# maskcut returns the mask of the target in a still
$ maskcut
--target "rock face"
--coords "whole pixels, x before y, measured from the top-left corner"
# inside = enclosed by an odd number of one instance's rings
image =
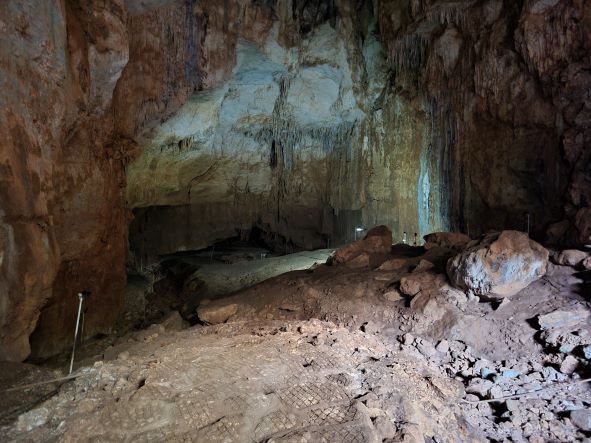
[[[355,225],[384,223],[392,228],[396,240],[405,232],[422,235],[439,230],[458,230],[475,236],[492,229],[525,229],[529,219],[531,230],[540,233],[549,222],[566,218],[559,242],[587,243],[590,232],[588,170],[589,112],[583,98],[590,85],[589,4],[563,1],[519,4],[442,2],[336,2],[327,14],[317,12],[314,2],[295,2],[291,9],[284,0],[258,10],[230,2],[224,12],[225,28],[216,27],[222,10],[212,11],[206,37],[203,91],[189,95],[185,104],[163,124],[142,134],[140,157],[129,167],[127,195],[136,216],[129,235],[136,259],[148,261],[160,253],[204,247],[218,239],[255,232],[274,247],[285,250],[322,247],[352,240]],[[256,31],[238,23],[236,11],[241,13]],[[214,54],[213,41],[225,49]]]
[[[361,267],[357,264],[364,266],[369,266],[372,256],[384,256],[388,254],[392,247],[392,232],[384,225],[372,228],[368,233],[364,239],[356,241],[336,251],[331,261],[335,264],[349,263],[354,262],[351,267]]]
[[[570,249],[561,251],[554,257],[554,262],[559,265],[570,266],[575,267],[582,263],[587,257],[587,253],[579,250]]]
[[[220,34],[224,26],[207,8],[218,11],[218,5],[211,1],[205,10],[198,10],[194,3],[181,1],[153,1],[141,5],[117,0],[78,2],[10,1],[0,4],[0,116],[0,359],[21,360],[28,356],[43,357],[56,353],[71,345],[78,301],[77,291],[89,290],[85,323],[85,335],[109,331],[122,307],[125,284],[126,232],[130,216],[125,203],[125,168],[136,146],[135,135],[174,110],[187,99],[188,92],[200,87],[203,76],[197,66],[206,66],[212,70],[209,80],[226,75],[219,58],[209,57],[209,51],[232,45],[224,41],[204,39],[201,49],[195,44],[201,38],[198,17],[210,16],[212,35],[215,28]],[[232,4],[233,14],[241,14],[237,4]]]
[[[448,261],[447,270],[448,277],[454,286],[481,296],[488,296],[494,298],[500,298],[513,295],[545,274],[549,254],[547,250],[531,239],[524,233],[516,231],[504,231],[500,233],[488,234],[477,244],[468,248]]]
[[[436,232],[424,236],[425,243],[424,246],[427,250],[437,247],[442,247],[456,250],[460,250],[464,248],[471,240],[467,235],[461,233],[443,232]]]
[[[427,120],[431,122],[426,132],[432,155],[439,155],[443,164],[451,165],[452,174],[445,195],[454,228],[474,236],[491,229],[526,229],[525,211],[530,214],[531,230],[538,231],[547,223],[561,218],[560,207],[564,208],[568,227],[561,238],[578,244],[589,243],[591,188],[588,178],[591,136],[589,127],[590,108],[585,104],[591,78],[589,71],[591,63],[591,5],[584,1],[539,1],[515,2],[379,2],[381,39],[387,47],[396,73],[396,84],[409,107],[425,109],[416,127]]]
[[[87,2],[76,6],[71,2],[8,1],[0,5],[0,164],[0,360],[22,360],[30,354],[29,335],[36,330],[31,342],[35,356],[54,354],[72,340],[79,290],[89,290],[94,294],[88,300],[85,328],[88,335],[107,331],[117,316],[125,283],[125,233],[128,217],[123,204],[121,188],[125,181],[123,168],[127,161],[123,143],[114,144],[112,104],[113,91],[129,58],[126,24],[127,14],[122,0]]]
[[[0,359],[22,360],[31,353],[42,358],[70,346],[79,290],[91,290],[85,328],[87,335],[110,330],[122,305],[127,247],[128,203],[135,215],[129,234],[134,260],[144,263],[163,253],[205,247],[217,239],[254,234],[279,249],[317,248],[352,240],[355,225],[387,224],[399,240],[404,232],[462,231],[474,236],[491,229],[525,229],[527,211],[533,232],[541,233],[548,223],[562,220],[556,241],[578,246],[589,243],[591,232],[591,187],[589,179],[591,113],[587,93],[591,84],[591,4],[581,0],[510,2],[387,1],[357,2],[206,0],[200,2],[183,0],[52,2],[9,0],[0,3],[0,344]]]

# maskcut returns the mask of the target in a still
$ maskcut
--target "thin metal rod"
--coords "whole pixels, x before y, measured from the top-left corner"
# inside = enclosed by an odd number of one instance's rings
[[[84,297],[85,296],[81,293],[78,294],[79,298],[79,305],[77,317],[75,333],[71,359],[70,364],[69,370],[69,374],[71,374],[73,370],[74,360],[79,328],[82,309],[82,306]]]
[[[81,322],[80,331],[80,343],[82,343],[84,339],[84,333],[85,321],[85,317],[86,309],[83,309],[82,312]]]
[[[580,380],[554,383],[537,389],[524,392],[524,393],[505,396],[494,399],[489,399],[472,401],[463,399],[461,400],[465,403],[473,404],[486,403],[502,402],[506,400],[511,399],[523,397],[530,395],[534,395],[544,391],[563,388],[563,387],[586,383],[591,381],[591,378],[588,378]]]
[[[34,387],[40,386],[57,382],[72,380],[81,376],[82,374],[78,373],[78,374],[69,375],[65,377],[58,378],[44,381],[25,385],[15,387],[7,389],[0,392],[10,392],[20,390],[28,389]]]

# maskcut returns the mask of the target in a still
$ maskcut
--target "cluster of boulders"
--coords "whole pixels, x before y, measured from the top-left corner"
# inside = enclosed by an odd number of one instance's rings
[[[347,267],[352,268],[375,267],[384,262],[391,250],[392,244],[392,233],[386,226],[382,225],[370,229],[364,239],[358,240],[339,249],[335,253],[330,259],[331,264],[342,264]]]
[[[429,234],[424,237],[425,257],[433,256],[435,260],[443,258],[447,261],[445,268],[448,279],[453,286],[467,293],[485,299],[500,299],[514,295],[532,283],[545,275],[550,255],[548,250],[533,240],[524,232],[509,230],[485,234],[480,239],[472,240],[466,235],[459,233],[440,232]],[[336,251],[329,262],[334,265],[343,265],[349,268],[370,268],[382,271],[404,270],[408,265],[409,261],[403,258],[390,257],[392,237],[390,230],[385,226],[377,226],[369,231],[365,238],[354,242]],[[437,268],[436,264],[428,259],[423,259],[414,268],[412,277],[402,279],[400,289],[405,295],[413,296],[426,289],[433,287],[433,282],[423,274]],[[551,259],[555,264],[576,267],[582,269],[591,269],[591,257],[587,252],[576,250],[564,250],[554,254]]]

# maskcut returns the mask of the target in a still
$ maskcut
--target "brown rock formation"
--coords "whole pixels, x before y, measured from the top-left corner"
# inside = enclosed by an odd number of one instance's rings
[[[591,234],[590,130],[591,6],[583,0],[450,2],[437,0],[358,2],[210,0],[201,1],[159,0],[126,3],[122,0],[45,2],[8,0],[0,4],[0,339],[0,359],[23,360],[30,352],[29,335],[35,357],[46,356],[70,345],[79,289],[93,291],[87,307],[86,335],[109,330],[120,310],[125,279],[126,229],[130,218],[125,198],[137,216],[129,234],[136,259],[178,250],[204,247],[219,239],[258,229],[267,242],[285,250],[350,241],[354,225],[388,224],[398,241],[403,232],[461,231],[473,236],[494,229],[525,229],[524,213],[529,212],[533,234],[540,236],[552,221],[557,243],[588,244]]]
[[[121,196],[121,187],[124,183],[123,162],[118,148],[110,145],[112,117],[108,112],[113,91],[128,57],[125,9],[121,1],[112,1],[100,8],[93,2],[80,6],[41,2],[4,2],[0,7],[2,42],[0,71],[2,115],[0,120],[0,229],[2,240],[0,267],[0,359],[23,360],[30,352],[29,337],[38,323],[39,339],[33,346],[39,355],[54,353],[71,339],[78,291],[88,289],[96,295],[88,302],[88,335],[104,330],[116,319],[125,280],[124,269],[125,251],[124,236],[127,220]]]
[[[369,266],[372,256],[378,256],[384,258],[389,254],[392,246],[392,232],[385,226],[381,225],[373,228],[368,232],[364,239],[356,241],[336,251],[331,260],[333,264],[350,264],[351,267],[360,267]],[[381,260],[379,264],[384,260]]]
[[[548,262],[549,252],[539,244],[531,239],[524,233],[516,231],[504,231],[500,233],[491,233],[486,235],[482,239],[448,261],[447,268],[447,274],[452,284],[458,288],[471,292],[479,296],[494,298],[501,298],[513,295],[545,275]]]

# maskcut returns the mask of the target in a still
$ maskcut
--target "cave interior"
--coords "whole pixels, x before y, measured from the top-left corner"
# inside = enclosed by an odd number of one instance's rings
[[[0,3],[0,385],[0,441],[382,442],[502,442],[591,441],[591,150],[591,3],[585,0],[5,0]]]

